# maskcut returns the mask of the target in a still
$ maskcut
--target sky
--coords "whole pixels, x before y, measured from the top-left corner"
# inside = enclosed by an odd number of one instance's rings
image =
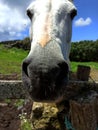
[[[32,0],[0,0],[0,41],[12,40],[19,39],[24,39],[24,38],[29,36],[29,33],[30,21],[26,14],[26,9],[31,2]],[[74,4],[76,5],[78,11],[77,15],[73,21],[72,38],[72,42],[84,40],[97,40],[98,38],[98,0],[74,0]]]
[[[98,38],[98,0],[74,0],[74,4],[76,5],[78,11],[77,15],[74,20],[73,23],[73,30],[72,37],[72,41],[90,40],[97,40]]]

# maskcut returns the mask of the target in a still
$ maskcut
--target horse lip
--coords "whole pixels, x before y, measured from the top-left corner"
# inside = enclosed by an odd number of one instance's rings
[[[30,78],[23,72],[22,73],[22,77],[23,85],[25,88],[27,92],[31,92],[32,91],[32,87]]]
[[[66,89],[66,85],[68,84],[68,76],[64,77],[59,83],[61,84],[55,83],[57,82],[53,82],[49,84],[48,85],[48,89],[50,84],[51,85],[51,89],[52,89],[49,93],[48,98],[46,97],[48,96],[44,96],[44,98],[39,96],[38,99],[35,93],[35,97],[34,95],[33,97],[34,89],[36,86],[34,87],[32,83],[33,83],[32,78],[29,77],[31,76],[26,75],[26,74],[23,70],[22,74],[23,84],[27,92],[30,96],[32,100],[40,102],[57,102],[61,100],[62,98],[61,97],[63,96]],[[38,92],[39,94],[39,90],[42,88],[40,87],[36,89],[38,89]],[[54,94],[56,95],[52,97],[51,95]],[[54,91],[52,88],[54,87]],[[57,87],[57,91],[56,89]]]
[[[66,86],[68,82],[69,81],[65,79],[67,78],[65,78],[61,86],[61,89],[59,90],[57,90],[56,94],[55,91],[55,90],[48,93],[50,93],[50,97],[49,94],[47,99],[47,96],[42,97],[44,96],[40,97],[39,95],[37,98],[36,94],[34,97],[33,93],[34,93],[33,87],[31,83],[32,82],[28,82],[31,81],[29,80],[24,81],[28,83],[25,84],[24,82],[24,84],[27,90],[27,92],[30,96],[32,100],[39,102],[53,102],[57,103],[63,100],[65,89],[66,91]],[[52,96],[52,93],[55,93],[55,95],[56,96]],[[56,90],[56,85],[55,88]]]

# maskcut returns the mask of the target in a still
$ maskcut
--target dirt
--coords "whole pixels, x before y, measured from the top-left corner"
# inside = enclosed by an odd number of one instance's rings
[[[98,82],[98,70],[92,69],[90,73],[90,75],[91,79],[97,82]]]
[[[21,77],[22,76],[16,73],[12,74],[0,74],[0,80],[19,80]]]
[[[88,80],[92,82],[98,82],[98,70],[92,69],[91,68]],[[77,75],[77,73],[71,73],[70,76],[70,80],[78,80]]]
[[[22,130],[20,129],[21,123],[21,121],[19,115],[23,113],[24,112],[26,112],[28,116],[26,117],[29,118],[30,116],[31,111],[32,107],[32,104],[29,102],[28,102],[24,105],[20,107],[21,108],[15,106],[15,104],[16,100],[11,100],[11,102],[9,103],[5,103],[5,101],[0,101],[0,130]]]

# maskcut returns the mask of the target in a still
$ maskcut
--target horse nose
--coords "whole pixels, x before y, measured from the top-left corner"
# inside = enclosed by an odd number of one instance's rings
[[[69,69],[68,65],[65,61],[63,62],[62,62],[58,64],[59,68],[59,72],[56,78],[56,86],[60,86],[64,84],[68,81],[68,75]]]
[[[27,60],[25,59],[22,64],[22,74],[24,74],[28,77],[29,76],[28,73],[28,67],[30,63],[29,60]]]
[[[25,77],[23,76],[30,78],[30,80],[36,81],[38,79],[41,81],[39,82],[43,82],[45,81],[50,82],[48,81],[52,82],[54,80],[55,83],[58,84],[59,84],[63,81],[68,77],[68,72],[69,70],[67,62],[64,60],[65,61],[61,61],[53,63],[49,62],[51,64],[39,63],[34,63],[33,60],[30,60],[26,59],[23,61],[22,68],[22,76]]]

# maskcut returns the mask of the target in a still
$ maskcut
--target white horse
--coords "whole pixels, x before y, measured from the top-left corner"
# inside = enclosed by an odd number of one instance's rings
[[[28,8],[27,9],[27,14],[29,17],[31,21],[30,36],[31,44],[31,48],[29,53],[27,57],[23,62],[22,67],[22,77],[23,83],[25,87],[34,101],[43,102],[56,102],[61,101],[63,97],[64,91],[66,91],[66,85],[68,81],[69,63],[69,56],[71,44],[70,41],[71,41],[72,25],[72,21],[77,12],[77,10],[72,0],[37,0],[33,2],[32,2]]]

